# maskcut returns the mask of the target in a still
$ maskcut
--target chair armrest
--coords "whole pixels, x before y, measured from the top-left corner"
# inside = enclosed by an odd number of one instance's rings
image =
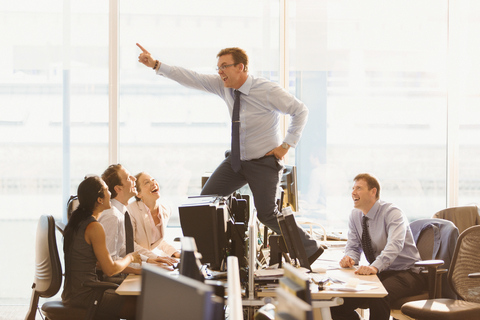
[[[434,299],[436,295],[437,285],[437,283],[438,267],[444,264],[444,260],[423,260],[421,261],[416,261],[415,266],[428,268],[427,269],[428,277],[428,285],[429,299]]]
[[[108,289],[114,289],[118,288],[119,285],[115,283],[110,282],[92,281],[86,281],[88,282],[84,282],[83,285],[85,287],[89,287],[96,290],[103,290],[104,291]]]
[[[432,267],[436,268],[444,264],[444,261],[442,260],[420,260],[422,261],[417,261],[415,264],[415,266],[426,267]]]
[[[468,274],[468,277],[472,278],[476,278],[480,277],[480,272],[476,272],[478,273],[474,273]]]

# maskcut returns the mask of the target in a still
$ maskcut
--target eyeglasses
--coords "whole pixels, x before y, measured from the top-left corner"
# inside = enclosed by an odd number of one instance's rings
[[[222,70],[223,72],[226,68],[236,65],[234,64],[230,64],[228,65],[224,65],[216,68],[217,72],[218,71]]]

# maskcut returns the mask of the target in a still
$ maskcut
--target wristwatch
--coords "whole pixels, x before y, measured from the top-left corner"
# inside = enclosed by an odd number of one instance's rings
[[[281,148],[288,149],[290,148],[290,144],[289,146],[286,142],[283,142],[281,146],[283,147]]]

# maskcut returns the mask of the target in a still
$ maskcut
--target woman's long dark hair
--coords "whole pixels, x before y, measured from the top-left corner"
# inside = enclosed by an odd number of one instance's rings
[[[78,187],[77,193],[79,204],[78,208],[73,212],[64,230],[64,252],[66,265],[65,266],[65,272],[67,277],[69,275],[70,267],[69,265],[71,248],[75,235],[79,227],[80,223],[92,215],[97,201],[98,197],[103,198],[104,196],[104,184],[100,177],[96,176],[91,176],[82,181]]]

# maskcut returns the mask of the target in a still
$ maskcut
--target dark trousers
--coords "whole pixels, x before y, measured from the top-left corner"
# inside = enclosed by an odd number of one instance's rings
[[[404,297],[419,294],[426,288],[425,278],[421,275],[410,271],[384,271],[377,275],[388,293],[387,297],[381,298],[344,298],[344,305],[331,308],[332,320],[358,320],[359,316],[354,309],[360,308],[364,309],[370,308],[370,320],[388,320],[390,316],[390,303]]]
[[[278,209],[276,201],[276,196],[284,167],[282,161],[277,159],[272,155],[249,161],[241,161],[241,170],[235,173],[231,167],[230,160],[230,156],[223,161],[212,174],[202,190],[201,195],[214,195],[227,196],[234,192],[248,183],[253,195],[255,207],[259,221],[277,233],[281,234],[277,219]],[[299,228],[301,238],[308,256],[313,255],[318,248],[316,241],[309,236],[302,228]]]

